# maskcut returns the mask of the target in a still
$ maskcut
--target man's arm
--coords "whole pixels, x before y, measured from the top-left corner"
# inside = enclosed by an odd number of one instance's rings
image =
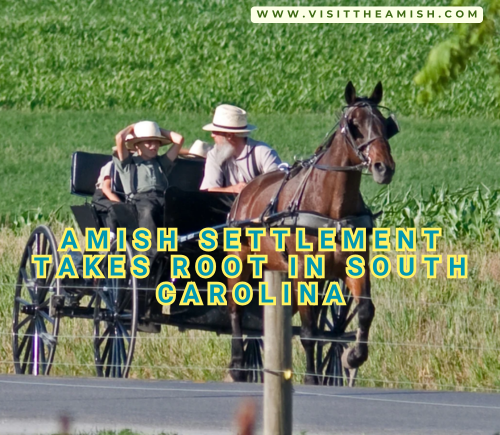
[[[102,190],[106,197],[110,200],[116,202],[121,202],[121,200],[113,191],[112,193],[111,184],[111,179],[108,175],[104,179],[102,186]]]
[[[116,152],[119,160],[123,161],[129,157],[130,153],[125,144],[125,140],[128,135],[133,133],[134,125],[136,124],[132,124],[127,127],[119,132],[115,137],[116,148],[117,148]]]
[[[182,146],[184,142],[184,137],[178,133],[164,129],[160,129],[162,136],[167,138],[173,143],[172,147],[168,150],[166,154],[169,159],[173,162],[177,157],[181,150]]]
[[[279,169],[279,166],[282,162],[278,154],[273,148],[265,146],[260,146],[254,151],[259,152],[259,156],[258,165],[259,163],[261,173],[266,173],[274,171]]]
[[[224,179],[222,170],[221,166],[217,161],[215,157],[215,148],[214,150],[209,151],[206,158],[204,172],[204,177],[201,184],[200,189],[201,190],[209,191],[211,189],[216,189],[223,188],[224,183]]]
[[[218,192],[233,193],[238,194],[245,188],[247,184],[243,182],[241,182],[237,184],[232,186],[224,187],[215,187],[206,189],[210,192]]]

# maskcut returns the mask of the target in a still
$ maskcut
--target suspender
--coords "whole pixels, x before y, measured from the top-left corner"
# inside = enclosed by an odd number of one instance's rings
[[[130,165],[130,186],[131,194],[128,195],[128,198],[132,200],[133,196],[137,194],[137,166],[133,160],[132,159],[132,163]],[[169,184],[168,179],[164,171],[159,159],[159,155],[155,159],[158,165],[159,171],[163,176],[166,182],[167,189]]]
[[[129,177],[131,194],[127,195],[132,198],[137,192],[136,185],[137,185],[136,181],[137,175],[137,167],[134,161],[132,159],[132,163],[130,165],[130,179]]]
[[[257,164],[256,160],[255,151],[256,146],[253,146],[251,150],[251,154],[250,157],[253,169],[254,178],[255,178],[260,175]]]

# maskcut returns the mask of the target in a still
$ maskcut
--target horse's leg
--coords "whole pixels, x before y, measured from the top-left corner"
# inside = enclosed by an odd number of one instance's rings
[[[235,382],[246,382],[246,374],[244,370],[244,358],[242,320],[244,307],[235,303],[232,294],[233,287],[239,282],[248,282],[251,272],[251,267],[246,261],[246,257],[247,253],[244,252],[245,248],[243,246],[243,250],[237,254],[241,258],[243,265],[243,269],[241,274],[238,278],[228,279],[228,292],[230,292],[228,299],[228,305],[231,323],[232,332],[231,351],[230,374],[232,378]]]
[[[358,305],[358,330],[357,330],[355,346],[345,351],[342,356],[342,362],[344,367],[348,369],[354,369],[359,367],[368,359],[368,346],[369,330],[375,314],[375,308],[371,299],[370,284],[368,273],[364,277],[355,279],[347,277],[345,279],[346,284],[354,297]]]
[[[304,383],[307,385],[318,385],[318,378],[316,374],[315,363],[315,349],[317,333],[316,315],[313,306],[306,305],[302,305],[298,307],[301,319],[301,342],[306,355],[306,374],[304,378]],[[295,287],[298,291],[298,282],[295,280]]]

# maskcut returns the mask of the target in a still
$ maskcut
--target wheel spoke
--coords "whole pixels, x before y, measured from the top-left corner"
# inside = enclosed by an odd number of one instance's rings
[[[357,313],[358,311],[359,306],[358,304],[347,318],[343,326],[344,326],[344,330],[348,327],[350,323]]]
[[[119,377],[122,377],[125,371],[125,368],[127,364],[127,353],[125,348],[125,344],[123,339],[121,336],[120,340],[119,345],[121,352],[122,364],[120,364],[120,370],[124,369],[122,373],[120,373]]]
[[[45,282],[48,287],[52,287],[53,282],[56,271],[56,269],[53,265],[49,270]]]
[[[47,362],[46,356],[45,353],[45,344],[44,340],[40,337],[38,337],[40,349],[41,364],[41,373],[45,375],[46,374]]]
[[[106,309],[113,311],[114,305],[111,301],[110,298],[111,295],[107,292],[110,291],[99,290],[99,294],[101,298],[104,303]]]
[[[39,313],[42,317],[53,325],[55,324],[55,319],[51,317],[43,310],[38,310]]]
[[[24,284],[30,295],[32,302],[35,302],[35,293],[33,290],[34,283],[33,282],[28,276],[25,268],[23,266],[20,270],[21,275],[23,279]]]
[[[50,244],[47,244],[48,239],[47,238],[45,235],[42,238],[42,246],[41,251],[42,255],[50,255]]]
[[[16,335],[20,329],[29,321],[34,317],[30,315],[27,315],[23,320],[16,325],[14,333],[15,331]]]
[[[32,279],[35,280],[37,278],[35,265],[32,262],[32,255],[33,255],[31,246],[27,246],[28,253],[28,257],[27,261],[29,265]]]
[[[24,347],[29,340],[29,338],[33,336],[33,333],[35,322],[34,318],[31,318],[31,321],[21,341],[21,343],[19,347],[18,348],[18,355],[19,359],[20,357],[23,352]]]
[[[16,297],[15,300],[17,302],[21,304],[22,305],[27,306],[31,306],[32,304],[24,299],[20,297]]]
[[[109,325],[108,326],[104,332],[97,340],[97,345],[99,348],[102,344],[102,343],[110,333],[112,327],[113,326]]]
[[[111,357],[112,356],[111,360],[112,370],[112,377],[116,377],[117,359],[118,354],[117,349],[117,332],[115,327],[113,338],[112,349]]]
[[[28,335],[27,343],[27,348],[23,358],[22,371],[23,374],[26,373],[26,370],[28,367],[30,375],[32,372],[33,364],[29,360],[32,352],[33,342],[33,334]]]
[[[124,325],[120,322],[118,322],[119,327],[123,335],[123,337],[125,337],[129,343],[130,345],[131,339],[130,334],[129,334]]]
[[[105,346],[101,357],[101,361],[104,363],[105,362],[109,352],[112,339],[111,332],[111,330],[110,330],[108,338],[107,338]]]
[[[121,288],[123,289],[118,290],[119,292],[119,297],[116,299],[121,299],[117,305],[118,307],[117,312],[120,313],[124,311],[129,307],[131,300],[131,294],[129,293],[123,293],[126,292],[131,292],[131,290],[125,289]]]

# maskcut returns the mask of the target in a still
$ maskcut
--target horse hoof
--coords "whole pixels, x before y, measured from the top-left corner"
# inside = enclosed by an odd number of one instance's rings
[[[368,354],[364,355],[355,355],[356,348],[349,348],[344,351],[341,359],[342,365],[345,369],[352,370],[357,369],[367,360]]]
[[[341,360],[342,364],[342,365],[345,369],[352,370],[355,368],[351,363],[352,357],[352,353],[354,349],[350,348],[347,349],[346,348],[342,354]]]
[[[307,385],[317,385],[319,384],[318,379],[318,377],[313,375],[305,375],[304,380],[304,384]]]
[[[246,375],[245,371],[241,370],[234,369],[230,369],[229,373],[234,383],[235,382],[247,382]]]

